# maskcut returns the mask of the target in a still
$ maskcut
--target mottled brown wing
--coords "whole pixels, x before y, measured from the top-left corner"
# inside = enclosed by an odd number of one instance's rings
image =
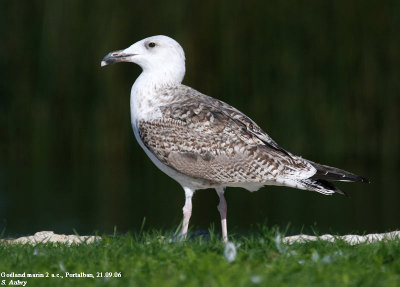
[[[140,121],[138,125],[140,137],[147,147],[161,162],[187,176],[203,179],[216,183],[232,183],[249,182],[262,183],[268,181],[274,181],[277,177],[295,179],[307,178],[313,174],[313,167],[306,161],[300,158],[286,154],[287,152],[273,146],[265,140],[266,137],[254,122],[235,109],[227,105],[231,109],[226,108],[222,102],[200,94],[197,98],[187,97],[179,101],[162,107],[161,110],[163,117],[152,121]]]
[[[214,107],[217,107],[232,119],[240,126],[245,126],[248,133],[252,134],[261,140],[265,144],[272,148],[285,154],[291,158],[291,154],[280,146],[264,131],[252,120],[244,114],[235,108],[224,102],[202,94],[198,92],[199,96],[199,100],[203,101]]]

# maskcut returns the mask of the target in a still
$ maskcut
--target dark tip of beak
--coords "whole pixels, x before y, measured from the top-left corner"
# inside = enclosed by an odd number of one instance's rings
[[[101,67],[108,65],[109,65],[120,62],[125,62],[127,61],[129,57],[134,56],[134,54],[127,54],[122,51],[124,50],[119,50],[117,51],[113,51],[109,53],[102,59],[101,63]]]

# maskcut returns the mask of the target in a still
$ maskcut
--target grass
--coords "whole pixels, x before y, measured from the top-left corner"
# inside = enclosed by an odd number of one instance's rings
[[[352,246],[340,241],[333,243],[319,241],[300,244],[287,245],[280,243],[277,231],[263,228],[259,231],[245,236],[236,235],[232,240],[236,247],[237,255],[233,261],[229,263],[224,254],[225,246],[212,231],[208,237],[200,236],[185,242],[176,241],[172,232],[167,234],[156,231],[142,232],[136,235],[129,234],[109,236],[105,236],[97,243],[68,246],[64,244],[13,245],[0,242],[0,282],[8,286],[10,280],[28,281],[26,286],[267,286],[400,286],[400,241],[390,241]],[[3,276],[12,273],[32,273],[50,275],[46,278],[12,278]],[[73,273],[85,272],[97,276],[102,271],[102,277],[92,278],[65,278],[66,272]],[[64,278],[51,278],[52,274],[56,276],[64,276]]]

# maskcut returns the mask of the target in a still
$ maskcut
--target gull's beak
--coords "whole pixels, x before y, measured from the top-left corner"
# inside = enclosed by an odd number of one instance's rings
[[[101,63],[101,67],[112,64],[122,62],[129,62],[131,57],[136,55],[134,54],[130,54],[125,52],[125,50],[120,50],[116,51],[113,51],[109,53],[102,59]]]

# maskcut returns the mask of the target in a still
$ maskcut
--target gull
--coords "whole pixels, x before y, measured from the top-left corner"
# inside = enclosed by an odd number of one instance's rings
[[[189,222],[192,212],[192,198],[196,190],[214,188],[219,196],[218,208],[221,219],[222,238],[224,242],[228,242],[227,223],[227,205],[224,195],[225,187],[241,187],[253,192],[266,185],[286,186],[299,189],[315,191],[327,195],[336,193],[346,195],[329,181],[368,182],[368,179],[343,170],[313,162],[291,153],[281,147],[251,119],[237,109],[222,101],[205,95],[190,87],[182,84],[185,73],[185,54],[180,44],[170,37],[159,35],[146,38],[135,43],[126,49],[110,52],[101,60],[101,66],[122,62],[129,62],[137,64],[142,68],[142,72],[132,86],[130,98],[131,122],[135,137],[143,150],[157,167],[180,184],[185,192],[185,203],[183,207],[182,238],[186,238]]]

